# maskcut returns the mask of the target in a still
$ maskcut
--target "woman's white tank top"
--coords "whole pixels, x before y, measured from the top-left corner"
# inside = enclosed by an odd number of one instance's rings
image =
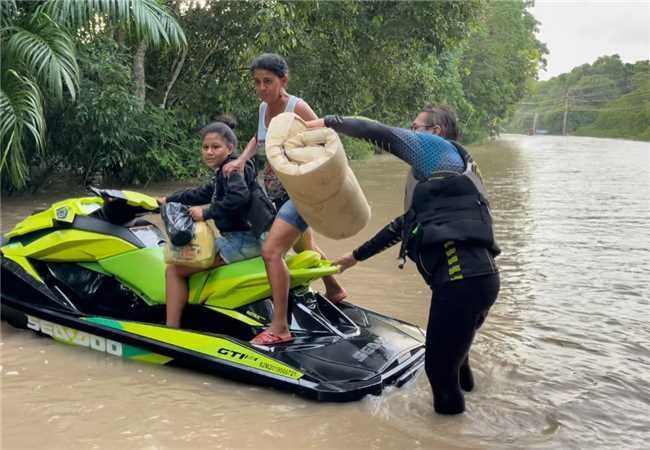
[[[258,145],[265,142],[267,132],[267,128],[265,124],[266,111],[269,105],[265,102],[261,102],[259,108],[258,123],[257,136],[256,134]],[[295,96],[290,95],[284,112],[294,112],[296,104],[302,99]]]

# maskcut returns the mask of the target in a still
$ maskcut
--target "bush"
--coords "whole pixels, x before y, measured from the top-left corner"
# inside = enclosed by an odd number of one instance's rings
[[[342,142],[348,159],[355,160],[367,159],[371,157],[375,152],[375,146],[365,141],[360,140],[342,136]],[[381,152],[378,149],[377,152]]]
[[[176,117],[173,111],[163,110],[154,106],[148,106],[142,114],[142,123],[138,134],[143,137],[145,144],[129,155],[127,168],[118,176],[123,182],[144,182],[191,178],[199,176],[208,170],[201,161],[200,152],[200,139],[183,120]]]
[[[192,122],[176,115],[174,111],[161,109],[149,104],[142,111],[134,94],[128,55],[111,40],[99,40],[92,45],[84,46],[79,58],[82,74],[80,94],[76,102],[51,112],[48,122],[50,124],[48,158],[42,165],[79,174],[83,183],[99,175],[103,180],[123,183],[135,183],[196,176],[203,167],[200,160],[198,139],[192,131],[197,127]]]

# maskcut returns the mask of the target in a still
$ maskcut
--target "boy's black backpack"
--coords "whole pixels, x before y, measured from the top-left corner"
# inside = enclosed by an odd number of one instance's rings
[[[254,235],[258,237],[269,230],[275,218],[277,211],[273,203],[255,180],[250,187],[250,193],[251,197],[250,206],[248,210],[246,219]]]

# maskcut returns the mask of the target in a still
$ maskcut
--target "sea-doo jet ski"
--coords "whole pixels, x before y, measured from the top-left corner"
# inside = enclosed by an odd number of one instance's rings
[[[253,345],[248,341],[270,324],[273,306],[263,260],[258,257],[198,273],[189,278],[189,301],[184,311],[180,330],[165,326],[165,265],[163,255],[164,236],[156,226],[142,217],[159,211],[155,198],[132,191],[93,189],[94,196],[64,200],[26,218],[6,234],[0,247],[2,317],[12,325],[30,329],[59,341],[130,359],[193,368],[241,381],[272,386],[322,401],[351,401],[369,394],[380,394],[386,385],[400,385],[415,375],[424,363],[424,333],[420,328],[346,302],[335,305],[309,287],[311,281],[336,272],[336,268],[315,252],[308,251],[286,258],[292,280],[289,298],[289,325],[295,339],[292,343],[269,346]]]

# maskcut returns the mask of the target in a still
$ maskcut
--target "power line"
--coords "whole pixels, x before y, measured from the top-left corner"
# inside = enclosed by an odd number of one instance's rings
[[[639,105],[634,107],[620,108],[573,108],[569,107],[567,113],[581,112],[598,112],[627,111],[632,111],[641,110],[646,108],[650,109],[650,105]],[[541,114],[549,114],[563,112],[566,110],[563,105],[557,108],[539,111],[537,111]],[[533,114],[532,110],[529,114]]]
[[[607,99],[606,98],[600,99],[590,99],[586,96],[580,97],[569,95],[570,100],[580,102],[601,102],[606,103],[626,97],[633,99],[645,99],[645,97],[650,96],[650,91],[643,91],[641,92],[632,92]],[[542,108],[548,105],[556,105],[560,104],[564,101],[564,97],[560,98],[550,99],[539,102],[519,102],[516,106],[521,107],[529,106],[537,108]],[[598,95],[604,95],[602,94],[594,94],[594,98]]]
[[[602,96],[608,94],[614,94],[615,96],[615,93],[605,92],[593,92],[595,93],[585,95],[577,96],[573,96],[576,98],[586,98],[597,97]],[[616,98],[628,95],[640,96],[647,95],[650,91],[646,91],[638,92],[633,91],[626,93],[620,94],[615,97]]]
[[[650,110],[650,105],[639,105],[634,107],[616,108],[610,108],[588,109],[571,109],[571,112],[599,112],[622,111],[630,111],[646,109]]]

